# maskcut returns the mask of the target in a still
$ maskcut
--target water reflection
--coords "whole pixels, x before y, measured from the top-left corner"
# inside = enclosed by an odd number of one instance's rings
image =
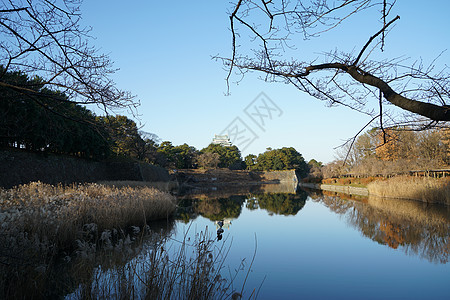
[[[432,205],[419,202],[393,199],[385,199],[377,197],[369,197],[361,198],[357,201],[343,199],[343,195],[337,195],[333,192],[326,192],[322,193],[310,193],[312,200],[321,203],[335,213],[343,216],[350,225],[357,229],[365,236],[380,244],[385,245],[391,248],[403,250],[405,254],[418,256],[431,262],[444,264],[449,261],[450,245],[450,206]]]
[[[222,240],[223,236],[224,229],[222,228],[224,225],[224,220],[222,220],[214,222],[216,223],[217,231],[217,239],[218,241]],[[231,222],[229,222],[229,224],[230,226]],[[228,227],[229,229],[229,225]]]
[[[177,219],[187,223],[195,219],[200,215],[212,221],[229,220],[238,218],[241,214],[244,203],[247,203],[246,208],[251,210],[260,209],[267,210],[269,214],[296,215],[305,204],[307,198],[307,194],[304,190],[297,191],[297,184],[292,182],[287,182],[280,184],[272,184],[241,186],[224,186],[207,189],[206,188],[193,190],[179,197]]]
[[[179,197],[179,210],[177,217],[181,224],[177,224],[173,221],[165,222],[153,230],[159,233],[158,238],[172,236],[176,233],[175,227],[196,219],[201,216],[207,219],[203,223],[214,222],[218,241],[224,240],[224,229],[235,228],[233,235],[237,238],[246,230],[256,230],[249,225],[254,219],[239,223],[234,220],[255,217],[260,218],[263,229],[257,234],[265,235],[275,232],[273,237],[280,236],[279,231],[289,235],[290,225],[299,220],[306,219],[308,211],[306,203],[312,201],[323,205],[346,221],[350,226],[378,244],[402,251],[408,255],[417,256],[438,264],[444,264],[449,261],[450,243],[450,207],[424,204],[419,202],[399,200],[340,195],[333,193],[324,193],[297,191],[291,186],[270,185],[252,187],[246,190],[240,190],[234,195],[235,190],[216,190],[211,193],[203,191]],[[112,250],[94,248],[93,255],[77,260],[48,264],[46,269],[41,269],[38,260],[35,265],[32,259],[25,259],[25,251],[12,253],[7,248],[7,244],[0,248],[0,289],[7,292],[14,291],[14,298],[57,298],[81,289],[94,286],[99,273],[108,274],[108,270],[120,270],[146,247],[152,247],[151,236],[130,244],[124,240],[121,244],[115,243]],[[323,240],[325,235],[316,234],[314,228],[307,228],[308,234]],[[264,227],[266,220],[272,227],[283,224],[276,228]],[[259,210],[267,211],[267,214],[255,214]],[[239,252],[239,244],[231,250]],[[42,297],[35,295],[37,288]],[[297,258],[286,257],[295,262]],[[270,189],[274,193],[264,193]],[[286,219],[282,216],[295,216]],[[31,252],[30,257],[37,255]],[[302,251],[308,251],[306,246]]]
[[[211,194],[205,193],[186,196],[180,199],[180,213],[178,218],[186,222],[196,219],[200,215],[216,223],[218,241],[222,238],[223,230],[219,224],[225,220],[229,222],[240,217],[243,208],[250,210],[265,210],[271,215],[295,216],[304,207],[309,194],[313,202],[319,202],[327,207],[333,212],[341,216],[353,227],[372,240],[379,244],[395,249],[400,249],[409,255],[418,256],[434,263],[445,263],[449,262],[450,244],[450,207],[426,204],[420,202],[348,195],[331,192],[306,192],[302,190],[292,193],[264,193],[267,187],[261,188],[240,195],[228,195],[221,190]],[[282,189],[278,185],[268,185],[271,190]]]
[[[179,210],[177,218],[187,223],[195,219],[200,215],[212,221],[230,220],[237,219],[241,214],[244,203],[246,208],[250,210],[255,210],[259,209],[266,210],[270,215],[274,214],[279,215],[295,215],[304,207],[308,194],[303,191],[296,194],[286,193],[248,193],[245,195],[233,195],[226,198],[214,198],[214,196],[208,196],[203,194],[194,198],[183,198],[179,200]]]
[[[307,196],[306,192],[302,191],[297,194],[278,193],[266,194],[252,194],[248,200],[246,206],[249,210],[262,209],[268,211],[270,215],[274,214],[279,215],[296,215],[304,206],[306,202]]]
[[[143,250],[173,234],[175,222],[171,220],[162,222],[152,222],[146,229],[139,232],[125,230],[118,232],[117,236],[111,238],[111,242],[107,245],[100,239],[86,241],[78,245],[73,255],[58,254],[52,257],[42,257],[38,248],[34,248],[24,244],[22,249],[12,249],[0,239],[0,299],[60,299],[75,292],[79,294],[85,289],[91,289],[97,279],[98,268],[105,270],[111,270],[123,268],[127,263],[134,258]],[[95,233],[98,238],[99,233]]]

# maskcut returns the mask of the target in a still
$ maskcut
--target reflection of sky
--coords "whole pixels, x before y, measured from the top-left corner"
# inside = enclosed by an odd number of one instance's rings
[[[231,269],[238,267],[241,260],[246,257],[246,264],[250,263],[255,247],[255,233],[257,240],[257,252],[254,264],[246,285],[247,290],[257,289],[266,275],[258,299],[289,299],[293,298],[314,299],[372,299],[422,299],[426,298],[445,299],[450,295],[450,264],[434,264],[415,256],[406,256],[404,251],[392,249],[385,245],[381,245],[364,236],[355,228],[347,224],[344,215],[337,215],[321,204],[308,200],[304,208],[300,210],[296,216],[269,215],[265,210],[248,210],[243,206],[242,213],[223,234],[226,243],[231,243],[231,250],[227,260]],[[208,226],[214,238],[215,232],[215,223],[200,216],[191,224],[191,232],[199,232]],[[181,223],[177,224],[177,235],[182,234],[187,225]],[[242,282],[245,276],[243,272],[236,282]],[[241,290],[239,284],[235,290]]]

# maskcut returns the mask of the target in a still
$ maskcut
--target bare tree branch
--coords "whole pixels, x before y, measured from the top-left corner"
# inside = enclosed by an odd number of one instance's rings
[[[234,4],[230,18],[230,27],[232,35],[232,58],[218,57],[228,69],[227,84],[229,91],[229,82],[233,74],[233,70],[239,70],[242,75],[247,71],[264,72],[266,81],[282,81],[295,85],[299,90],[307,93],[318,99],[334,104],[344,105],[372,116],[381,114],[381,122],[388,127],[404,123],[415,124],[407,120],[412,114],[418,118],[423,117],[436,122],[450,122],[450,75],[446,66],[436,72],[435,60],[426,68],[420,60],[407,65],[405,57],[397,57],[382,61],[369,60],[379,45],[381,49],[385,53],[386,34],[400,17],[397,16],[387,23],[388,17],[396,1],[392,0],[375,1],[367,0],[317,1],[265,1],[239,0]],[[294,34],[302,33],[305,43],[329,30],[337,30],[340,24],[347,22],[356,14],[362,11],[371,9],[381,14],[382,26],[369,39],[356,55],[337,51],[325,53],[322,62],[312,61],[299,57],[283,60],[285,53],[285,46],[292,42]],[[389,103],[405,112],[403,116],[388,116],[389,110],[382,107]],[[238,34],[238,30],[244,30],[248,35]],[[377,105],[380,113],[374,112]],[[294,39],[300,44],[299,38]],[[379,95],[383,97],[380,102]],[[249,39],[244,38],[249,35]]]
[[[118,108],[128,108],[133,109],[139,104],[129,92],[118,89],[110,77],[116,70],[112,68],[112,64],[108,56],[102,54],[94,47],[90,45],[89,29],[83,28],[79,24],[81,17],[79,10],[82,0],[16,0],[18,1],[0,1],[0,64],[3,70],[0,76],[0,85],[17,91],[21,87],[13,87],[5,82],[3,76],[9,71],[21,71],[31,76],[39,76],[46,87],[66,94],[69,98],[63,101],[86,104],[96,104],[101,108],[107,110]]]
[[[372,42],[376,37],[383,33],[383,38],[382,38],[384,41],[384,34],[387,28],[393,23],[397,20],[401,18],[398,15],[388,23],[383,26],[383,28],[374,35],[370,37],[368,41],[364,46],[357,57],[353,63],[353,64],[355,67],[358,63],[361,57],[367,48]]]

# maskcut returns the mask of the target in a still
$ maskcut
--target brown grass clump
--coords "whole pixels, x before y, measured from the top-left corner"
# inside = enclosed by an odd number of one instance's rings
[[[222,243],[218,245],[212,235],[206,231],[197,234],[193,240],[188,239],[172,242],[167,232],[163,238],[156,230],[150,237],[146,234],[151,232],[150,226],[144,226],[145,234],[138,226],[145,225],[147,221],[169,217],[176,208],[175,197],[150,187],[118,187],[95,184],[65,186],[53,186],[37,182],[6,190],[0,190],[0,299],[49,299],[66,297],[73,299],[228,299],[240,295],[244,289],[245,279],[240,293],[233,289],[233,282],[236,276],[228,278],[223,275],[229,273],[224,264],[229,251]],[[100,267],[97,262],[99,257],[103,258]]]
[[[97,183],[106,186],[119,188],[128,187],[148,187],[157,189],[161,191],[168,192],[170,192],[177,189],[178,187],[178,182],[176,181],[159,181],[155,182],[143,181],[101,181]]]
[[[86,231],[95,231],[97,235],[106,229],[121,228],[145,225],[147,221],[169,217],[175,210],[176,206],[174,197],[167,193],[149,187],[136,188],[124,187],[126,188],[107,187],[103,185],[95,184],[64,186],[54,186],[36,182],[6,190],[0,190],[0,219],[2,223],[1,232],[3,237],[10,237],[17,241],[17,235],[26,240],[45,242],[41,247],[51,246],[52,250],[70,247],[76,239],[80,239],[80,232]]]
[[[439,179],[423,177],[402,176],[398,176],[382,181],[375,181],[368,184],[369,194],[384,197],[402,198],[407,199],[417,200],[429,203],[438,203],[450,205],[450,178],[441,178]]]
[[[27,284],[22,278],[26,277],[32,281],[31,285],[39,289],[46,285],[46,278],[50,278],[52,268],[64,255],[69,262],[73,256],[90,259],[96,255],[98,249],[102,248],[117,251],[128,249],[134,237],[148,221],[169,217],[176,210],[176,198],[167,193],[148,187],[132,188],[128,187],[118,188],[95,184],[64,186],[54,186],[37,182],[5,190],[0,188],[0,298],[22,298],[19,293],[25,293]]]

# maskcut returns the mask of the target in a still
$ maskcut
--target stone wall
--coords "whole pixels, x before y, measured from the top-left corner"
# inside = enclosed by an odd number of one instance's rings
[[[62,183],[67,184],[77,182],[115,181],[119,180],[140,181],[170,181],[169,173],[163,168],[147,164],[134,162],[101,162],[82,159],[66,156],[53,155],[49,154],[45,156],[44,155],[18,151],[0,151],[0,187],[9,188],[21,184],[25,184],[34,181],[40,181],[45,183],[54,184]]]
[[[356,187],[349,186],[333,185],[323,184],[305,183],[300,182],[302,183],[298,184],[302,187],[303,187],[322,190],[348,194],[353,195],[369,196],[368,188]]]
[[[284,170],[280,171],[267,171],[263,172],[262,176],[264,180],[269,181],[290,182],[298,182],[298,179],[295,170]]]

